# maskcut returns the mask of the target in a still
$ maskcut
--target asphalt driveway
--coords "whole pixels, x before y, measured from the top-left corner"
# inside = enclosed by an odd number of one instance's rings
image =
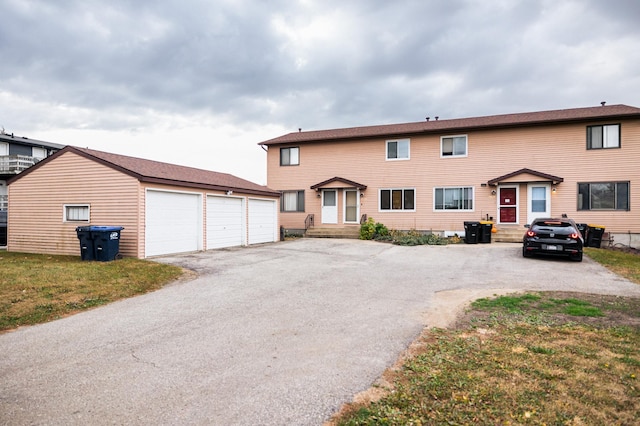
[[[24,328],[0,336],[0,424],[168,424],[319,425],[356,393],[368,388],[426,326],[443,326],[466,300],[513,290],[558,290],[640,296],[640,286],[621,279],[588,259],[581,263],[562,260],[522,259],[518,244],[502,244],[402,247],[356,240],[305,239],[267,245],[162,258],[157,260],[194,269],[200,276],[192,281],[175,283],[159,291],[123,301],[46,324]]]

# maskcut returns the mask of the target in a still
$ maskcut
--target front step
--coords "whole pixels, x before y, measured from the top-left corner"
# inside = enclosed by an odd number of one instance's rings
[[[334,227],[330,228],[314,227],[310,227],[305,233],[305,237],[314,238],[337,238],[358,239],[360,234],[360,227],[346,227],[340,228]]]
[[[506,228],[497,228],[498,232],[492,234],[492,242],[501,242],[518,243],[522,242],[523,236],[525,232],[524,228],[521,229],[517,228]]]

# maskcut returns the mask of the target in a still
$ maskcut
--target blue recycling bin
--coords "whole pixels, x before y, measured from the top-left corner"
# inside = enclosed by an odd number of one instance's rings
[[[95,256],[95,260],[100,261],[111,261],[120,257],[119,252],[119,246],[121,230],[125,228],[121,227],[115,226],[92,226],[91,230],[94,246]]]
[[[119,250],[119,244],[121,231],[124,227],[114,226],[87,226],[76,228],[77,236],[80,241],[81,255],[81,260],[111,261],[120,257]]]

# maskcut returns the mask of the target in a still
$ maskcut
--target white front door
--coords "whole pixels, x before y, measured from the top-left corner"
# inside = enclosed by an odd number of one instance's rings
[[[528,184],[527,223],[530,224],[535,218],[543,218],[551,216],[551,196],[550,184],[537,183]]]
[[[338,222],[337,194],[337,190],[322,190],[322,224],[337,224]]]

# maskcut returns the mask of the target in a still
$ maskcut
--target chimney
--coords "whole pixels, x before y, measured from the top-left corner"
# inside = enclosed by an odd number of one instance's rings
[[[438,121],[439,117],[440,116],[435,116],[435,120]]]
[[[426,118],[426,121],[429,121],[430,119],[430,118],[428,115]]]
[[[606,102],[607,101],[603,101],[599,103],[601,103],[601,106],[605,106]]]

